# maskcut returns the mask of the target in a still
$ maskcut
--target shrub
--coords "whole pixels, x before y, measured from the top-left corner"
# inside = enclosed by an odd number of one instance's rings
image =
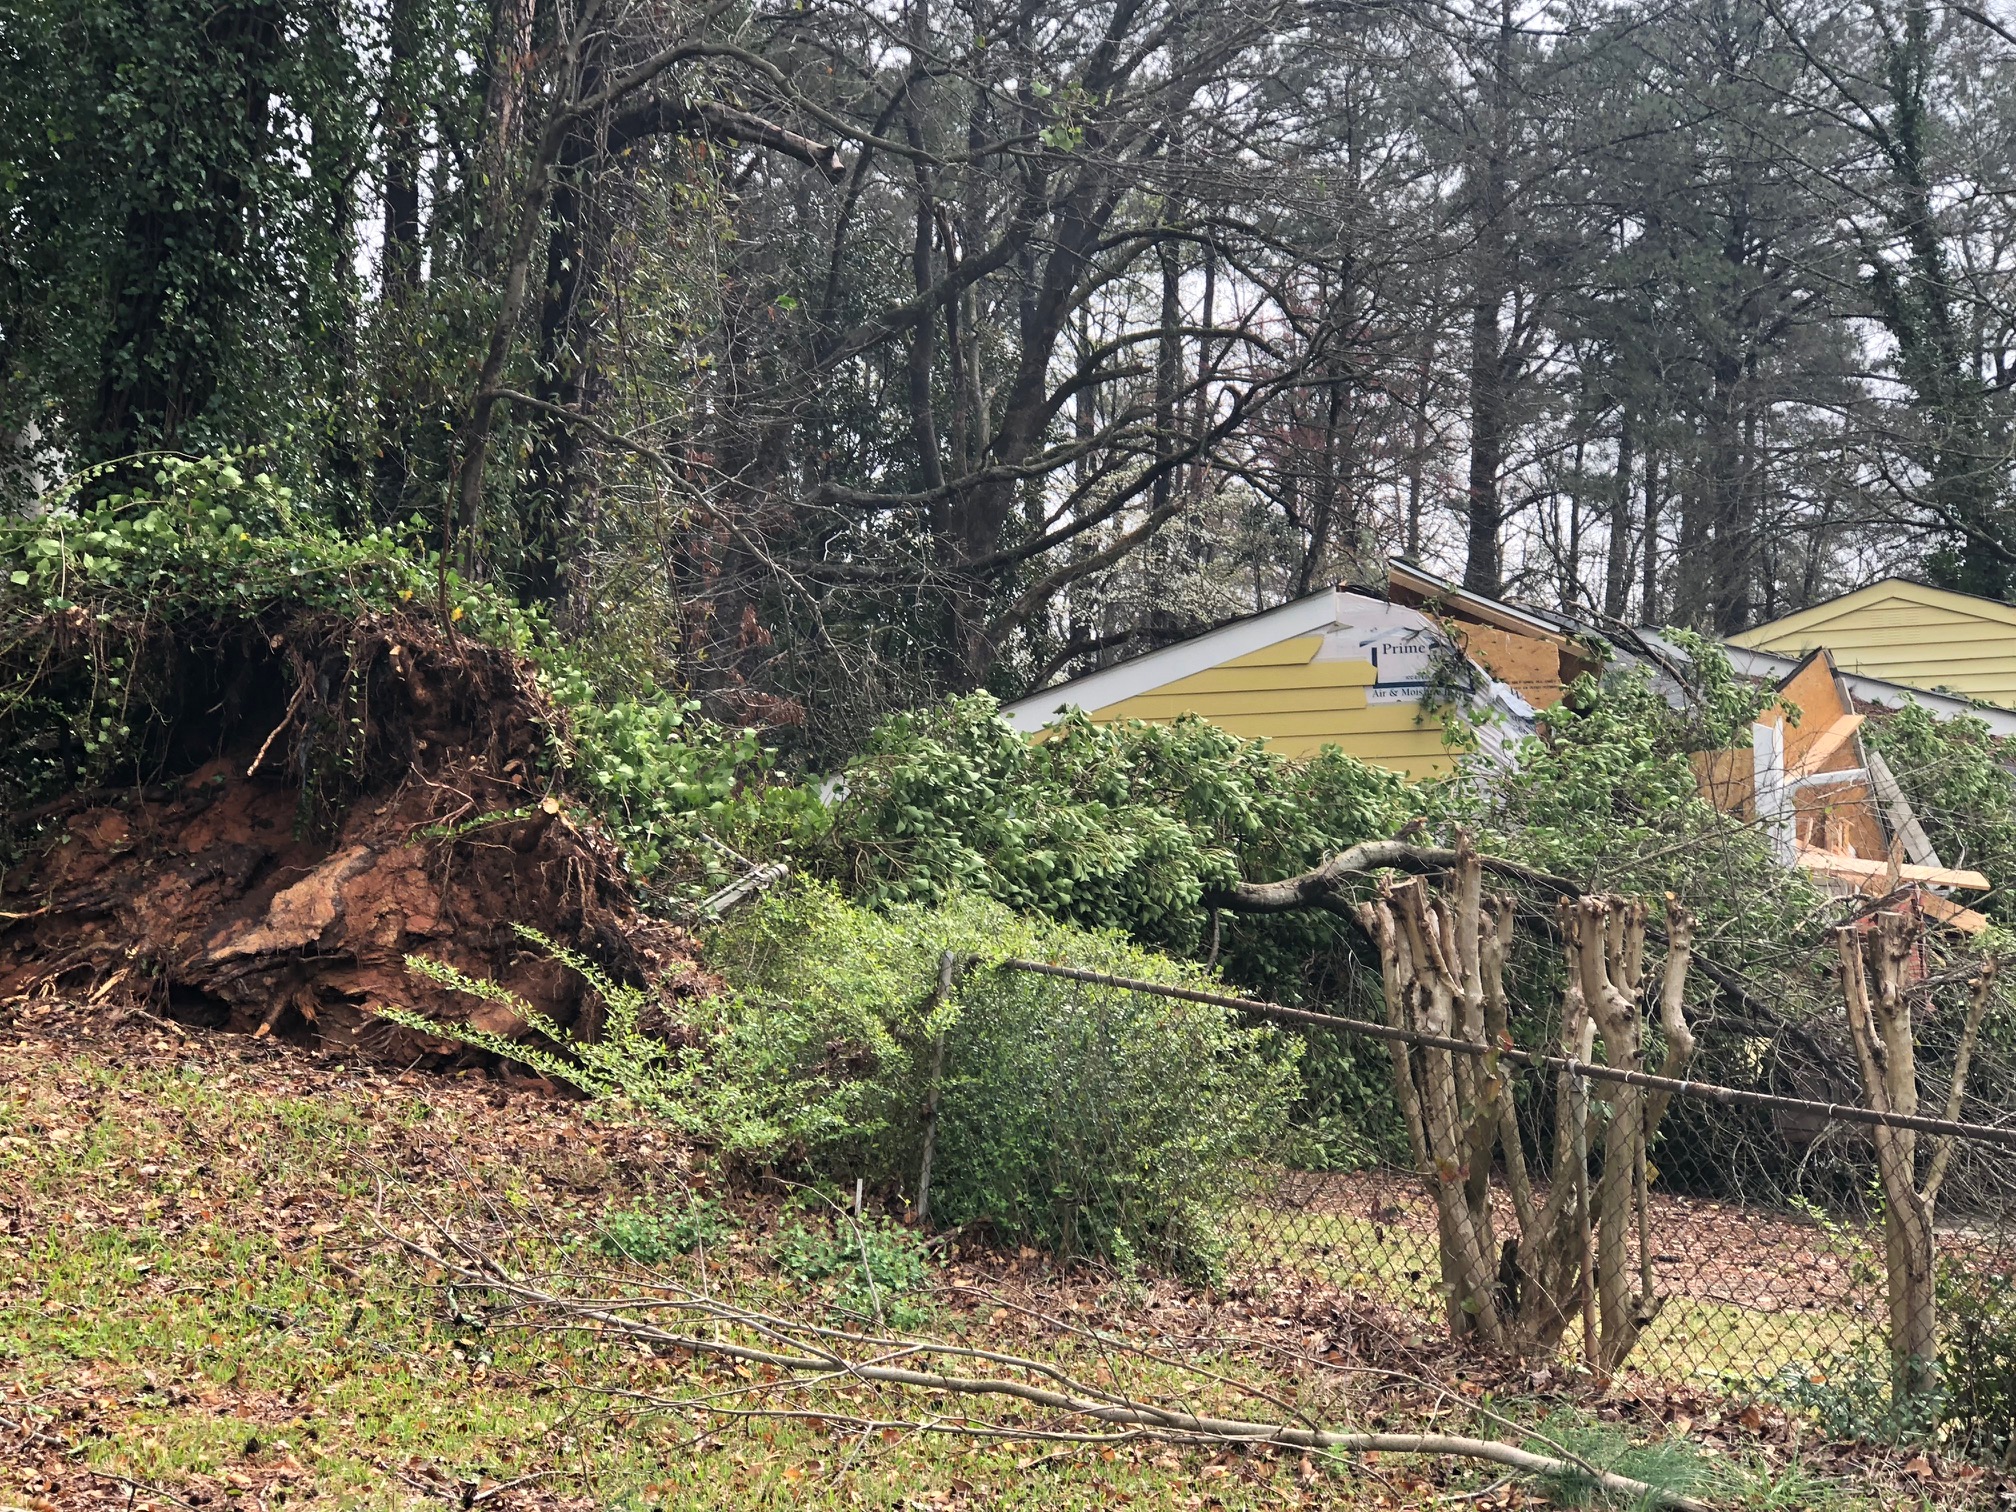
[[[829,887],[806,885],[762,903],[714,934],[708,959],[739,987],[722,1034],[741,1046],[732,1073],[775,1088],[780,1110],[821,1104],[845,1112],[822,1130],[800,1117],[801,1155],[811,1169],[908,1193],[915,1189],[932,1064],[941,1065],[931,1212],[950,1224],[985,1223],[1007,1239],[1204,1274],[1218,1262],[1217,1206],[1234,1196],[1246,1171],[1281,1148],[1300,1044],[1269,1030],[1240,1028],[1225,1010],[996,969],[1007,955],[1063,960],[1098,970],[1168,982],[1205,978],[1110,934],[1020,918],[992,901],[954,896],[935,909],[904,905],[879,914],[848,903]],[[948,1002],[933,999],[938,962],[945,951],[972,960]]]
[[[1806,1413],[1829,1438],[1876,1443],[1927,1444],[1937,1442],[1953,1452],[1987,1463],[2007,1464],[2016,1446],[2016,1270],[2006,1260],[1993,1264],[1948,1255],[1939,1261],[1937,1289],[1940,1324],[1940,1371],[1937,1389],[1899,1402],[1892,1388],[1894,1366],[1881,1336],[1872,1334],[1855,1349],[1839,1352],[1809,1366],[1790,1366],[1770,1383],[1765,1394],[1789,1408]]]
[[[1972,1264],[1950,1256],[1941,1263],[1937,1291],[1941,1320],[1941,1423],[1951,1443],[1963,1453],[2006,1465],[2016,1448],[2016,1272],[2006,1260],[1996,1265]]]
[[[961,891],[989,896],[1017,910],[1088,928],[1121,930],[1140,942],[1179,954],[1200,955],[1211,949],[1206,893],[1238,880],[1290,875],[1359,840],[1390,834],[1414,807],[1412,791],[1395,775],[1334,751],[1297,763],[1189,715],[1165,726],[1130,722],[1101,727],[1074,713],[1033,742],[1004,720],[990,695],[975,694],[888,719],[845,771],[830,835],[808,855],[809,862],[869,906],[940,903]],[[1219,959],[1229,977],[1256,989],[1297,997],[1344,937],[1328,916],[1222,917]]]
[[[771,1249],[780,1270],[795,1282],[820,1287],[836,1310],[857,1320],[909,1331],[928,1321],[929,1309],[916,1294],[924,1288],[931,1270],[924,1241],[909,1229],[869,1214],[855,1221],[843,1214],[822,1214],[783,1226]]]
[[[594,1241],[597,1249],[612,1258],[627,1259],[648,1267],[716,1245],[732,1231],[732,1224],[722,1207],[712,1199],[696,1198],[670,1210],[641,1204],[605,1216]]]
[[[691,1051],[675,1049],[641,1027],[650,999],[645,990],[616,982],[589,959],[558,945],[531,926],[515,926],[517,935],[578,973],[605,1005],[600,1036],[580,1039],[501,985],[424,956],[406,956],[406,967],[432,982],[507,1008],[532,1032],[548,1043],[519,1039],[471,1025],[442,1023],[406,1008],[388,1007],[378,1010],[383,1019],[420,1032],[446,1036],[510,1059],[598,1098],[621,1098],[650,1113],[675,1119],[683,1108],[699,1069]]]
[[[1838,1441],[1888,1444],[1924,1442],[1934,1437],[1943,1408],[1941,1394],[1932,1393],[1897,1402],[1892,1393],[1893,1363],[1881,1337],[1868,1337],[1849,1349],[1833,1351],[1813,1362],[1785,1366],[1763,1386],[1764,1397],[1810,1419],[1827,1438]]]
[[[543,1041],[524,1042],[395,1010],[390,1020],[485,1048],[602,1097],[620,1097],[751,1164],[779,1165],[901,1198],[914,1194],[934,1066],[940,1085],[931,1210],[945,1223],[986,1225],[1006,1239],[1197,1274],[1213,1271],[1221,1249],[1217,1216],[1257,1163],[1279,1153],[1296,1081],[1297,1041],[1235,1024],[1227,1010],[995,969],[1009,954],[1061,959],[1113,973],[1174,982],[1206,979],[1114,936],[1019,918],[995,902],[954,896],[941,908],[860,909],[822,884],[805,884],[752,906],[712,936],[709,960],[738,990],[696,1008],[700,1044],[675,1050],[642,1030],[647,994],[611,981],[575,953],[545,946],[585,978],[606,1004],[601,1038],[585,1042],[538,1015],[503,988],[418,957],[409,964],[434,981],[508,1005]],[[944,1001],[933,992],[946,951],[973,963]]]

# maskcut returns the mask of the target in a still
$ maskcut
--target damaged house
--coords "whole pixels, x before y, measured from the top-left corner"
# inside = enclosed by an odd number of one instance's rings
[[[1507,759],[1507,747],[1536,732],[1540,716],[1582,675],[1616,664],[1646,664],[1673,698],[1683,697],[1675,672],[1687,653],[1654,633],[1596,629],[1564,616],[1475,594],[1403,560],[1393,561],[1382,589],[1340,585],[1030,695],[1003,710],[1016,727],[1033,735],[1067,709],[1080,709],[1095,722],[1165,722],[1189,713],[1297,759],[1330,747],[1416,780],[1450,774],[1474,739],[1488,757]],[[1843,895],[1914,893],[1928,916],[1971,933],[1987,921],[1952,895],[1989,887],[1981,872],[1944,867],[1878,752],[1865,748],[1860,731],[1867,714],[1915,698],[1941,717],[1984,716],[1999,733],[2016,735],[2016,714],[1870,675],[1842,673],[1824,645],[1793,659],[1760,645],[1730,647],[1737,671],[1772,682],[1776,694],[1746,749],[1698,753],[1694,763],[1703,792],[1718,808],[1764,826],[1777,857]]]

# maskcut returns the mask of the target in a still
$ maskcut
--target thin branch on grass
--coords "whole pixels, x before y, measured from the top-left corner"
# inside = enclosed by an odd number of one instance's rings
[[[678,1289],[675,1295],[618,1303],[587,1301],[551,1291],[510,1273],[450,1234],[450,1248],[468,1259],[458,1259],[388,1229],[405,1249],[438,1268],[457,1286],[481,1288],[521,1304],[665,1351],[718,1358],[780,1372],[787,1377],[830,1377],[840,1371],[865,1385],[1001,1398],[1174,1442],[1249,1445],[1344,1454],[1383,1452],[1481,1460],[1534,1476],[1582,1474],[1612,1493],[1687,1512],[1707,1512],[1707,1503],[1598,1468],[1576,1457],[1542,1454],[1500,1441],[1446,1434],[1349,1432],[1206,1415],[1100,1390],[1041,1360],[923,1340],[871,1339],[780,1319]],[[922,1363],[936,1357],[979,1360],[1022,1375],[956,1375],[933,1369],[849,1359],[837,1346],[841,1340],[901,1351]],[[917,1430],[1034,1439],[1055,1434],[1010,1423],[972,1424],[912,1424]],[[627,1308],[648,1306],[707,1321],[710,1333],[683,1333],[636,1317]],[[727,1330],[747,1329],[777,1340],[773,1348],[735,1341]],[[820,1414],[829,1420],[847,1422],[846,1414]],[[689,1403],[667,1400],[665,1406],[687,1408]],[[779,1331],[795,1335],[788,1343],[777,1338]]]

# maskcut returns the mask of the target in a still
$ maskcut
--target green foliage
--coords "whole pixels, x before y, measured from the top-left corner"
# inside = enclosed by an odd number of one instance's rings
[[[1941,1389],[1938,1396],[1939,1421],[1945,1437],[1961,1452],[1988,1462],[2005,1464],[2016,1441],[2016,1274],[2006,1261],[1990,1264],[1949,1255],[1942,1260],[1936,1284],[1940,1314]]]
[[[1834,1352],[1810,1364],[1789,1366],[1764,1385],[1763,1396],[1783,1407],[1808,1417],[1827,1438],[1838,1441],[1880,1444],[1925,1443],[1935,1436],[1942,1411],[1943,1393],[1924,1394],[1897,1403],[1892,1392],[1893,1364],[1880,1338],[1866,1338],[1854,1348]]]
[[[1239,1028],[1225,1011],[995,969],[991,963],[1015,954],[1155,980],[1197,982],[1207,978],[1116,937],[1016,916],[995,902],[956,895],[935,909],[906,904],[878,912],[847,903],[832,889],[808,884],[737,915],[709,941],[709,961],[740,989],[723,1027],[727,1073],[771,1094],[781,1132],[793,1133],[812,1169],[908,1191],[915,1183],[936,1042],[944,1044],[932,1196],[933,1218],[951,1224],[986,1222],[1007,1239],[1206,1274],[1218,1262],[1218,1207],[1237,1192],[1243,1170],[1281,1148],[1299,1044],[1269,1031]],[[970,962],[948,1002],[933,999],[939,963],[945,951]]]
[[[1526,1448],[1555,1456],[1571,1456],[1599,1470],[1637,1480],[1657,1491],[1686,1496],[1701,1487],[1706,1469],[1692,1446],[1682,1439],[1636,1443],[1614,1428],[1559,1411],[1545,1419]],[[1599,1483],[1580,1468],[1572,1467],[1564,1473],[1542,1479],[1550,1504],[1567,1507],[1588,1507],[1615,1504]]]
[[[785,1224],[772,1244],[772,1255],[781,1271],[796,1282],[818,1288],[835,1310],[853,1320],[909,1331],[929,1322],[930,1308],[918,1294],[925,1289],[933,1268],[923,1239],[911,1230],[869,1213],[857,1219],[844,1212],[807,1214],[803,1220]]]
[[[287,0],[26,0],[7,9],[0,52],[0,243],[0,437],[32,422],[48,443],[94,461],[165,443],[197,447],[296,427],[310,444],[338,427],[345,400],[346,326],[355,316],[355,184],[365,169],[371,94],[355,38],[365,13],[347,0],[303,5]]]
[[[1996,877],[2005,876],[2016,859],[2016,778],[2006,764],[2011,758],[2009,742],[1995,736],[1983,721],[1970,717],[1942,720],[1914,702],[1897,712],[1867,721],[1862,731],[1866,743],[1881,752],[1945,865],[1981,868]],[[2016,925],[2016,896],[2002,886],[1976,905],[2003,926]]]
[[[1643,667],[1619,668],[1599,677],[1585,674],[1545,716],[1541,733],[1518,747],[1511,776],[1451,785],[1443,790],[1445,819],[1478,825],[1480,845],[1539,867],[1601,883],[1653,851],[1680,857],[1676,878],[1698,861],[1702,847],[1675,850],[1689,838],[1725,834],[1735,828],[1701,796],[1689,753],[1748,744],[1748,724],[1771,699],[1771,690],[1736,677],[1719,647],[1675,631],[1694,659],[1686,706],[1674,709]],[[1745,855],[1746,863],[1759,869],[1772,865],[1760,842]],[[1639,887],[1657,878],[1646,870]]]
[[[1821,897],[1804,875],[1779,865],[1755,827],[1718,809],[1701,794],[1691,754],[1748,744],[1748,726],[1772,692],[1735,677],[1719,647],[1673,632],[1693,656],[1688,697],[1680,709],[1668,703],[1644,668],[1623,668],[1578,680],[1561,704],[1547,712],[1539,735],[1519,745],[1511,773],[1475,774],[1435,790],[1438,824],[1468,826],[1481,848],[1603,890],[1652,898],[1674,896],[1698,917],[1700,937],[1720,965],[1782,981],[1786,961],[1820,946]],[[1536,986],[1520,994],[1525,1001],[1549,1002],[1553,992]],[[1546,951],[1543,970],[1555,970],[1552,951]]]
[[[673,1257],[716,1246],[734,1230],[731,1218],[718,1202],[705,1198],[688,1198],[682,1205],[672,1209],[641,1204],[606,1215],[595,1236],[595,1246],[600,1252],[614,1259],[627,1259],[644,1266],[656,1266]]]
[[[812,843],[824,832],[828,816],[815,791],[771,780],[776,755],[751,729],[729,730],[699,717],[697,701],[666,696],[598,701],[588,676],[570,667],[552,683],[556,696],[572,713],[568,779],[589,797],[639,876],[667,889],[696,874],[703,884],[721,875],[720,849],[709,842],[724,840],[767,858],[784,858]]]
[[[1208,980],[1115,937],[1017,917],[990,900],[951,898],[943,908],[860,909],[826,886],[808,884],[745,909],[709,941],[709,960],[738,990],[695,1009],[698,1046],[675,1050],[641,1030],[646,994],[611,981],[582,958],[520,931],[581,973],[606,1006],[600,1038],[585,1041],[543,1018],[504,988],[418,957],[408,964],[436,983],[506,1005],[546,1042],[516,1039],[395,1009],[385,1018],[509,1057],[599,1097],[618,1097],[737,1158],[902,1196],[915,1188],[934,1065],[940,1069],[932,1216],[950,1225],[986,1224],[1003,1237],[1129,1264],[1138,1260],[1201,1276],[1213,1272],[1222,1246],[1218,1215],[1254,1166],[1282,1149],[1299,1045],[1268,1030],[1239,1028],[1225,1010],[998,970],[991,964],[1010,954],[1054,958],[1159,981]],[[946,951],[972,962],[947,1000],[933,992]]]
[[[1960,1253],[1940,1255],[1935,1279],[1939,1321],[1939,1371],[1937,1389],[1898,1399],[1894,1390],[1895,1366],[1880,1332],[1873,1330],[1856,1345],[1807,1366],[1786,1369],[1767,1386],[1766,1396],[1810,1417],[1829,1438],[1880,1444],[1943,1444],[1958,1453],[1989,1462],[2001,1462],[2016,1438],[2016,1273],[2006,1264]],[[1881,1288],[1881,1260],[1865,1237],[1857,1243],[1864,1281]]]
[[[1163,726],[1129,722],[1102,728],[1073,713],[1033,743],[1002,718],[992,697],[976,694],[887,720],[844,772],[844,795],[818,860],[823,870],[869,906],[938,902],[961,890],[991,896],[1017,910],[1089,928],[1122,930],[1141,942],[1187,955],[1208,949],[1207,893],[1237,880],[1289,875],[1358,840],[1389,833],[1409,811],[1413,797],[1398,777],[1331,750],[1307,763],[1293,762],[1191,716]],[[1220,959],[1230,977],[1257,988],[1299,995],[1315,957],[1336,950],[1341,931],[1327,918],[1222,918]]]
[[[446,1023],[406,1008],[387,1006],[378,1011],[388,1021],[425,1034],[447,1037],[517,1062],[598,1098],[620,1098],[691,1133],[702,1132],[705,1097],[696,1089],[701,1080],[700,1059],[693,1051],[671,1047],[642,1027],[651,999],[645,990],[616,982],[586,957],[553,942],[530,926],[518,925],[519,936],[576,971],[604,1005],[599,1035],[591,1039],[574,1035],[500,984],[471,976],[448,964],[418,955],[406,957],[407,968],[436,985],[505,1007],[531,1032],[547,1041],[519,1039],[471,1025]]]
[[[493,644],[530,651],[539,641],[538,621],[488,589],[465,584],[452,569],[437,575],[438,561],[415,542],[429,527],[422,521],[353,536],[299,505],[267,449],[249,448],[193,457],[162,453],[122,467],[92,469],[41,500],[37,516],[0,522],[0,559],[8,617],[83,609],[100,623],[153,614],[168,624],[311,610],[353,613],[443,602],[457,626]],[[93,486],[117,478],[128,483],[117,491],[92,493]]]

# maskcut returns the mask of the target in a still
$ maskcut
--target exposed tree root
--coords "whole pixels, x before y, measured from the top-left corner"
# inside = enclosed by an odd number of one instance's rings
[[[560,1024],[572,1024],[584,1007],[577,977],[521,941],[511,926],[528,922],[627,980],[660,982],[673,995],[701,984],[682,934],[637,912],[619,853],[593,822],[577,824],[546,769],[565,723],[522,658],[412,620],[370,616],[350,621],[304,620],[236,645],[214,666],[169,680],[177,695],[153,746],[159,768],[143,786],[75,794],[14,821],[27,858],[5,877],[0,906],[0,997],[46,987],[88,991],[107,983],[182,1020],[403,1060],[471,1052],[380,1021],[374,1010],[392,1003],[510,1035],[519,1027],[506,1010],[431,986],[404,969],[405,955],[416,951],[501,983]]]

